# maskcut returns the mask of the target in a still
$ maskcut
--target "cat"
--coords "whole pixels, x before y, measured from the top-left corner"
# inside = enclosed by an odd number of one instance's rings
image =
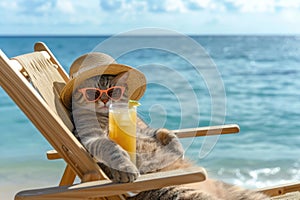
[[[74,134],[89,152],[96,160],[107,176],[114,182],[133,182],[139,175],[159,171],[165,171],[182,168],[186,168],[194,165],[184,158],[184,151],[182,146],[175,134],[171,131],[163,128],[155,129],[147,126],[143,121],[138,118],[137,129],[137,161],[135,166],[131,161],[128,153],[115,143],[108,138],[108,107],[113,101],[114,95],[118,97],[118,102],[128,102],[128,98],[126,81],[129,73],[125,72],[117,75],[100,75],[87,79],[74,90],[72,96],[72,118],[75,128]],[[211,180],[209,180],[199,183],[167,187],[155,190],[142,192],[132,197],[127,198],[131,200],[148,199],[187,199],[216,200],[220,199],[255,200],[268,199],[265,195],[246,190],[220,182]],[[118,93],[122,92],[117,89],[109,92],[89,91],[83,89],[86,88],[97,88],[103,91],[116,86],[125,88],[123,95]]]

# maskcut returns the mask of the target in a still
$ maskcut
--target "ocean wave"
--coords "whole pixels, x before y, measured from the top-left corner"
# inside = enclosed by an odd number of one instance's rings
[[[207,170],[210,177],[216,179],[221,180],[225,182],[251,189],[257,188],[261,188],[283,184],[289,183],[298,182],[300,177],[300,166],[299,161],[289,160],[264,161],[244,160],[233,159],[229,161],[221,161],[216,163],[224,162],[222,167],[218,168],[215,166],[210,167],[212,163],[205,167]],[[234,168],[233,165],[237,165]]]

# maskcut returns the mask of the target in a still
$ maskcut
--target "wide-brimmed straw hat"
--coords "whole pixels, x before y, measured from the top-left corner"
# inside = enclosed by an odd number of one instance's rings
[[[98,75],[116,75],[125,72],[129,73],[126,83],[128,87],[128,95],[129,99],[134,100],[139,100],[143,95],[146,89],[146,79],[143,73],[136,69],[126,65],[116,63],[114,59],[110,56],[106,54],[97,52],[92,52],[81,56],[75,60],[72,64],[70,68],[70,80],[66,84],[62,90],[60,96],[62,103],[70,110],[72,106],[72,94],[74,89],[75,89],[85,80]]]

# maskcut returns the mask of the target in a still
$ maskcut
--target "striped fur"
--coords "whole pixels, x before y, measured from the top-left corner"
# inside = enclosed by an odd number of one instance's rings
[[[136,166],[131,162],[128,154],[118,145],[111,141],[108,137],[108,108],[112,101],[105,102],[105,95],[95,103],[87,103],[78,89],[86,87],[96,87],[102,89],[106,89],[113,86],[126,86],[125,82],[128,76],[125,72],[116,76],[107,75],[97,76],[86,80],[73,92],[72,105],[72,115],[74,124],[76,128],[74,133],[85,147],[98,162],[100,166],[111,180],[115,182],[132,182],[141,174],[149,173],[157,171],[166,171],[174,169],[185,168],[193,165],[183,158],[184,151],[180,143],[175,134],[166,129],[155,129],[148,127],[137,127],[137,164]],[[268,199],[264,195],[245,190],[219,182],[208,180],[204,182],[190,185],[166,187],[161,189],[143,192],[133,197],[127,198],[132,200],[151,199],[155,200],[159,199],[164,200],[174,199],[217,200],[222,199],[235,200],[257,200]],[[128,101],[126,90],[121,101]]]

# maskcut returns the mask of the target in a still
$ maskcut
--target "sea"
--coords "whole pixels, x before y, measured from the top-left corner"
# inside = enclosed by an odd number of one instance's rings
[[[148,82],[146,92],[140,100],[139,115],[154,128],[164,127],[172,130],[229,124],[239,124],[240,132],[236,134],[186,138],[181,140],[185,150],[185,157],[207,170],[209,177],[253,189],[300,181],[300,36],[294,35],[185,35],[178,35],[167,35],[75,36],[0,36],[0,48],[9,58],[32,51],[34,43],[41,41],[47,45],[67,72],[75,59],[81,55],[93,51],[100,51],[111,55],[120,63],[135,67],[144,73]],[[0,199],[12,199],[19,190],[55,186],[59,183],[65,164],[62,160],[48,161],[45,153],[52,148],[1,87],[0,89]]]

